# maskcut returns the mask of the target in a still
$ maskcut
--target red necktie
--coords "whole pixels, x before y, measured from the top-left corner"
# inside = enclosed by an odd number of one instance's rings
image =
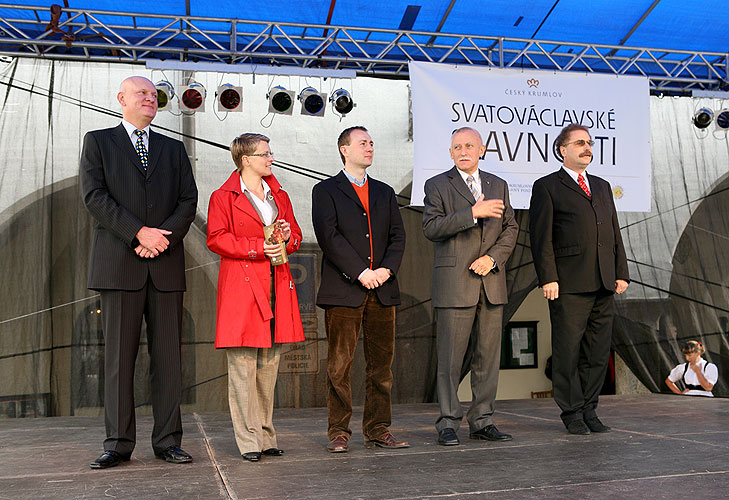
[[[589,189],[582,174],[578,174],[578,183],[582,190],[587,194],[588,198],[591,198],[591,194]]]

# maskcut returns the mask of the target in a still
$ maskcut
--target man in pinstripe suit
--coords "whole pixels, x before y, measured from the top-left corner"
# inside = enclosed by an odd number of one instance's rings
[[[142,318],[146,321],[154,422],[152,445],[157,457],[173,463],[191,462],[192,457],[180,449],[182,430],[180,413],[181,385],[180,341],[185,271],[183,239],[196,214],[197,190],[188,156],[181,142],[153,132],[149,127],[157,111],[157,93],[153,82],[141,77],[130,77],[123,81],[117,99],[122,106],[123,120],[117,127],[89,132],[85,136],[80,165],[80,182],[83,201],[95,221],[87,287],[100,292],[105,346],[105,411],[106,437],[103,454],[90,464],[91,468],[108,468],[130,459],[136,440],[133,387],[135,361],[138,349]]]

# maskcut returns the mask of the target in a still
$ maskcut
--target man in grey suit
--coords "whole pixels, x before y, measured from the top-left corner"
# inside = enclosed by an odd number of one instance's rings
[[[103,454],[89,465],[95,469],[109,468],[129,460],[136,443],[133,381],[142,320],[146,321],[154,422],[152,443],[155,456],[172,463],[191,462],[193,457],[180,449],[182,430],[180,411],[181,391],[180,339],[185,285],[185,266],[183,240],[196,214],[197,190],[188,156],[182,143],[152,131],[149,126],[157,112],[157,93],[154,84],[146,78],[130,77],[123,81],[117,99],[122,108],[123,120],[117,127],[89,132],[85,136],[80,165],[80,180],[83,202],[94,219],[94,235],[90,258],[88,288],[100,291],[103,330],[105,341],[105,376],[104,399],[106,435]]]
[[[467,415],[471,438],[495,441],[510,440],[513,436],[498,431],[492,420],[498,380],[503,305],[507,302],[506,272],[505,265],[516,244],[518,226],[509,202],[508,185],[504,180],[478,169],[478,163],[485,150],[481,136],[476,130],[466,127],[455,131],[452,136],[450,151],[455,167],[428,180],[425,184],[423,227],[424,235],[436,245],[432,285],[432,303],[435,310],[438,361],[437,382],[440,416],[436,422],[439,444],[447,446],[460,444],[457,434],[463,415],[457,393],[465,354],[470,342],[473,351],[471,374],[472,403]]]

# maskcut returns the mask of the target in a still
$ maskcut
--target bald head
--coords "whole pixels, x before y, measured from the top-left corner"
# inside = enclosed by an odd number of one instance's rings
[[[155,86],[149,79],[138,76],[133,76],[122,81],[117,99],[121,105],[124,119],[138,128],[142,129],[149,125],[156,115],[157,109],[157,92]]]

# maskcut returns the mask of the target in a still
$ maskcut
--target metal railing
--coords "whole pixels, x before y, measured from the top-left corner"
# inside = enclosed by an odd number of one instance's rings
[[[189,16],[120,12],[70,8],[52,13],[48,7],[0,4],[0,11],[6,14],[0,18],[0,56],[111,62],[138,63],[159,59],[209,62],[355,70],[360,75],[407,78],[408,61],[423,61],[505,68],[519,68],[647,76],[653,93],[682,94],[695,90],[722,90],[728,86],[729,54],[725,53],[582,43],[429,32]]]

